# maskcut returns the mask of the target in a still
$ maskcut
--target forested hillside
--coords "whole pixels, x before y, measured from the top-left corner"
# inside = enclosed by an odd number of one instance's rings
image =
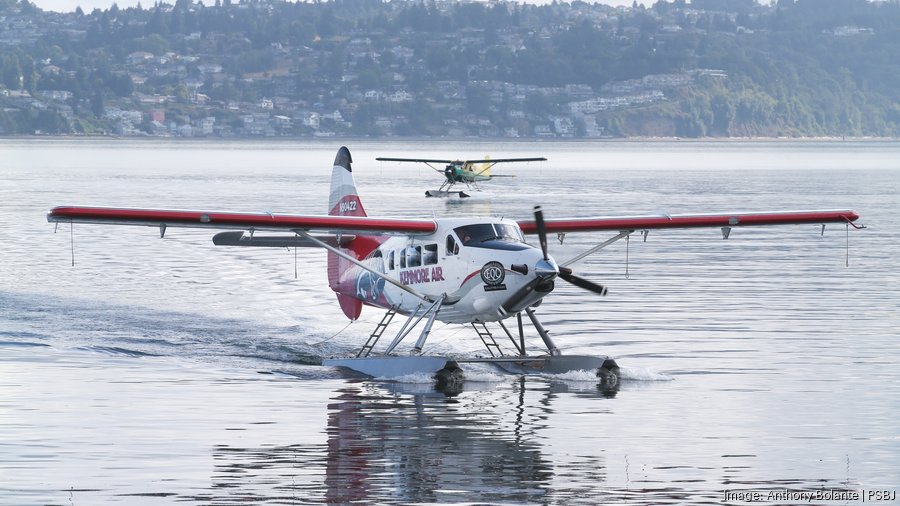
[[[159,3],[137,8],[45,13],[27,1],[0,0],[0,134],[98,134],[180,136],[320,136],[345,135],[527,137],[717,136],[900,136],[900,5],[899,1],[833,0],[778,0],[773,6],[745,0],[659,1],[651,7],[615,8],[576,1],[541,6],[502,2],[339,0],[329,2],[291,3],[272,0]]]

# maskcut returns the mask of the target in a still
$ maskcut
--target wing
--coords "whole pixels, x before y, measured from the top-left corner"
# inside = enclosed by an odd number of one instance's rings
[[[820,210],[818,211],[790,211],[710,214],[604,217],[545,220],[546,231],[560,233],[587,231],[614,231],[676,228],[731,227],[769,225],[843,223],[852,223],[860,217],[853,210]],[[537,228],[534,220],[518,221],[523,232],[527,234],[537,234]]]
[[[463,161],[459,160],[418,159],[410,158],[376,157],[377,162],[378,161],[411,162],[426,163],[443,163],[447,164],[458,163],[465,164],[488,163],[498,163],[521,162],[544,161],[548,160],[544,157],[520,158],[494,159],[474,160],[467,160]]]
[[[531,158],[518,158],[496,159],[472,160],[466,160],[464,163],[472,164],[487,163],[495,164],[500,163],[523,162],[541,161],[545,161],[548,159],[544,157],[533,157]]]
[[[356,233],[409,235],[433,233],[438,228],[434,220],[425,220],[319,215],[298,215],[274,213],[247,213],[219,211],[172,210],[95,207],[62,206],[54,208],[47,214],[48,222],[109,224],[118,225],[158,226],[163,233],[167,227],[213,228],[217,229],[289,231],[297,230],[336,233]]]
[[[383,157],[376,157],[376,161],[383,161],[406,162],[429,163],[445,163],[443,164],[462,163],[459,161],[449,160],[427,159],[401,158]]]

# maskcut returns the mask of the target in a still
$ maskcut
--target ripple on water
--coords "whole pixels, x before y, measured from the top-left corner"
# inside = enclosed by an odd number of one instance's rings
[[[4,165],[0,218],[4,238],[0,266],[0,406],[0,497],[13,504],[183,503],[525,503],[720,504],[723,490],[889,488],[896,485],[898,445],[895,428],[900,286],[900,234],[894,224],[900,187],[898,143],[689,142],[511,143],[402,144],[354,140],[354,172],[369,214],[403,217],[492,215],[527,219],[534,204],[542,204],[548,217],[802,208],[857,208],[871,229],[850,233],[848,269],[844,228],[807,226],[734,230],[725,242],[718,231],[653,231],[646,241],[619,241],[574,266],[578,274],[609,286],[610,294],[601,300],[561,283],[537,312],[564,352],[615,356],[623,379],[618,390],[598,389],[589,375],[520,377],[472,368],[461,392],[437,393],[430,378],[395,381],[368,380],[316,365],[321,357],[353,354],[382,315],[368,309],[348,327],[327,284],[323,252],[268,249],[216,248],[205,231],[170,229],[161,241],[156,229],[74,226],[75,268],[71,267],[70,231],[54,234],[43,213],[66,202],[145,207],[217,208],[323,214],[335,143],[0,141]],[[374,162],[374,156],[462,156],[461,150],[495,156],[547,156],[551,162],[514,168],[518,178],[489,186],[470,200],[450,203],[421,196],[435,179],[415,171],[387,179],[395,167]],[[435,325],[428,351],[467,356],[484,355],[483,345],[466,331]],[[564,261],[610,236],[568,233],[563,244],[551,239],[551,254]],[[530,350],[542,350],[538,337],[528,334]]]

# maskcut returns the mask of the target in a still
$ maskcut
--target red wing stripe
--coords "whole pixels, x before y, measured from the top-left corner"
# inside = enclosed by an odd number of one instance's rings
[[[852,210],[832,210],[830,211],[805,211],[690,215],[586,218],[576,219],[545,220],[547,232],[561,232],[681,228],[798,224],[815,223],[842,223],[856,221],[860,216]],[[536,233],[535,221],[518,221],[522,231],[529,234]]]
[[[436,229],[436,222],[428,220],[417,220],[339,216],[330,216],[244,213],[114,208],[65,206],[52,209],[48,214],[48,221],[54,222],[61,221],[147,225],[161,224],[204,227],[245,229],[250,228],[288,229],[318,229],[410,233],[433,233]]]

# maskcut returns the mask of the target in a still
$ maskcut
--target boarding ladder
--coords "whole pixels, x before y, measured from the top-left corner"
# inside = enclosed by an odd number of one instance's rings
[[[472,326],[492,356],[493,357],[503,356],[503,352],[495,340],[492,334],[486,326],[485,322],[472,322]]]
[[[373,331],[366,342],[357,354],[357,358],[362,357],[367,357],[375,346],[385,330],[397,313],[396,306],[391,306],[387,312],[384,315],[381,321]]]

